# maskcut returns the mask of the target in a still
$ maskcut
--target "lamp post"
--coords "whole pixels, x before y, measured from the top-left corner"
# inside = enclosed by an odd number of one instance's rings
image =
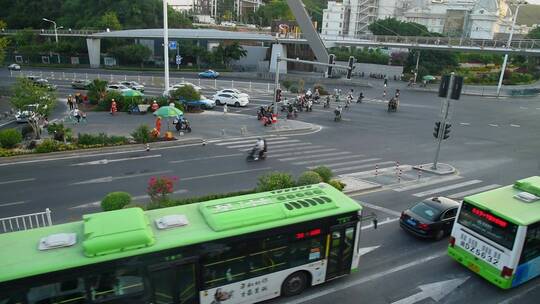
[[[169,88],[169,57],[168,50],[169,52],[168,39],[168,25],[167,0],[163,0],[163,26],[164,48],[164,82],[165,90],[166,92]]]
[[[54,28],[55,38],[56,44],[58,44],[58,40],[57,25],[55,21],[47,19],[48,18],[42,18],[43,21],[49,22],[53,24]]]
[[[507,44],[507,48],[511,48],[511,43],[516,22],[519,9],[521,5],[527,4],[527,2],[525,1],[518,1],[517,4],[516,9],[514,14],[510,32],[509,37]],[[506,53],[504,57],[503,64],[502,63],[501,71],[497,88],[497,96],[501,95],[500,94],[502,83],[504,77],[504,73],[506,68],[508,57],[508,53]]]

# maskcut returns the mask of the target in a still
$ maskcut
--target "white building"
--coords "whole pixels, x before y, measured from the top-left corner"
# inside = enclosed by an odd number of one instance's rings
[[[350,14],[350,8],[343,5],[343,3],[334,1],[328,1],[328,8],[323,10],[323,17],[321,29],[321,35],[324,37],[332,37],[341,36],[348,32],[348,23],[345,22],[345,15]],[[346,27],[343,26],[346,25]]]
[[[195,0],[168,0],[168,5],[172,7],[174,9],[178,11],[189,11],[193,10],[195,2]]]
[[[375,21],[377,17],[378,3],[379,0],[343,0],[343,2],[333,1],[328,1],[328,8],[323,10],[322,31],[321,33],[323,37],[332,37],[339,36],[352,37],[367,33],[369,24]]]

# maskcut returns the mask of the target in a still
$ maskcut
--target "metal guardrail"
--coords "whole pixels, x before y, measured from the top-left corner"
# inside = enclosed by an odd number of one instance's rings
[[[0,218],[0,228],[2,229],[0,233],[4,233],[20,231],[36,228],[44,227],[48,226],[52,226],[51,212],[49,208],[46,208],[44,212],[41,212],[23,215],[3,218]]]

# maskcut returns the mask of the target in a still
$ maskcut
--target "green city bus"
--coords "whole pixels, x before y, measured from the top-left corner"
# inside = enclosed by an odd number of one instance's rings
[[[511,185],[465,197],[459,209],[449,241],[448,254],[454,259],[490,282],[503,289],[509,289],[534,278],[540,276],[540,176],[535,176],[516,181]]]
[[[84,215],[81,221],[0,235],[0,304],[22,303],[27,304],[60,303],[64,304],[95,303],[150,303],[159,304],[172,303],[229,304],[257,302],[276,297],[300,294],[306,287],[349,274],[357,268],[360,224],[362,206],[328,184],[323,183],[268,192],[245,195],[174,207],[145,211],[137,207]]]

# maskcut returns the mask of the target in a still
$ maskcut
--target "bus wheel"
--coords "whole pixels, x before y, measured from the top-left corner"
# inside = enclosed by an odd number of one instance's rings
[[[297,295],[303,292],[303,291],[307,286],[307,276],[305,272],[301,271],[300,272],[296,272],[288,276],[283,283],[281,289],[281,294],[285,296],[290,296]]]
[[[435,240],[439,241],[440,240],[444,237],[445,233],[444,234],[444,230],[440,229],[442,230],[438,230],[435,235]]]

